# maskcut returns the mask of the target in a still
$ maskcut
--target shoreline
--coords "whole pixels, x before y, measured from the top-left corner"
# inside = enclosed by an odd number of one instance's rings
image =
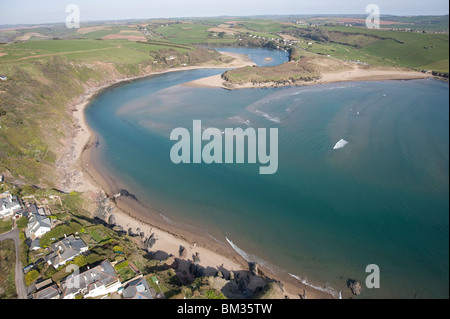
[[[195,232],[195,226],[169,223],[166,218],[154,209],[149,208],[128,197],[120,196],[115,201],[113,214],[116,220],[116,225],[120,225],[124,229],[131,228],[135,230],[139,228],[148,238],[152,233],[157,240],[151,251],[161,250],[177,258],[180,245],[186,248],[189,256],[199,252],[201,259],[200,266],[216,268],[222,267],[229,271],[249,271],[248,262],[230,246],[215,239]],[[76,123],[76,132],[68,139],[71,139],[66,147],[72,150],[68,155],[69,161],[65,163],[61,163],[59,169],[68,172],[62,179],[63,188],[67,190],[74,190],[88,195],[93,203],[98,194],[105,194],[110,198],[119,190],[123,188],[116,182],[102,174],[102,170],[93,153],[94,146],[98,138],[96,134],[87,124],[84,114],[84,110],[95,97],[104,90],[118,84],[145,78],[154,75],[186,70],[213,68],[223,68],[240,67],[254,64],[233,54],[233,58],[238,58],[230,64],[224,65],[206,65],[177,68],[130,77],[112,80],[88,87],[85,92],[71,103],[73,115]],[[259,265],[261,276],[279,281],[283,284],[284,290],[283,294],[292,299],[300,299],[300,295],[306,290],[309,299],[323,299],[334,298],[330,294],[314,289],[293,278],[282,278],[272,275],[271,270]]]
[[[295,86],[306,86],[346,82],[373,81],[413,80],[431,78],[436,78],[433,75],[411,70],[400,70],[392,69],[388,70],[384,69],[364,69],[355,65],[351,71],[346,70],[341,72],[327,73],[323,73],[318,80],[308,82],[304,81],[284,83],[267,82],[254,84],[250,82],[242,83],[230,83],[225,80],[219,75],[209,77],[196,80],[183,84],[184,86],[193,87],[208,87],[221,88],[230,90],[252,88],[269,88]]]

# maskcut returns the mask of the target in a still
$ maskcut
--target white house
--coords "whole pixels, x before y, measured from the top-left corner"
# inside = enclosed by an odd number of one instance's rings
[[[17,197],[16,196],[8,195],[7,197],[3,198],[0,199],[0,218],[3,218],[11,216],[17,211],[21,209],[21,206]]]
[[[84,298],[104,296],[105,295],[116,292],[122,287],[120,280],[115,270],[107,259],[98,266],[82,273],[69,275],[65,281],[61,285],[62,295],[60,296],[64,299],[74,299],[77,294],[82,294]]]
[[[0,75],[0,80],[5,81],[7,80],[7,77],[3,75]]]
[[[29,217],[28,227],[30,234],[34,235],[36,237],[40,237],[51,230],[51,220],[47,217],[37,214],[32,214],[30,218]]]

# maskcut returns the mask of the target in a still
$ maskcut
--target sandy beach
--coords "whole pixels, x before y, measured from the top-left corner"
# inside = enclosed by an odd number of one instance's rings
[[[320,79],[310,82],[297,82],[290,84],[293,86],[300,86],[313,85],[342,82],[365,81],[377,81],[400,80],[406,80],[430,78],[434,76],[430,74],[410,70],[382,69],[366,69],[359,66],[354,66],[352,70],[332,73],[323,73]],[[228,83],[219,75],[209,77],[200,79],[184,84],[184,85],[192,87],[212,87],[228,89],[261,88],[285,86],[287,84],[279,84],[272,82],[254,84],[249,82],[240,84]]]
[[[121,196],[115,199],[113,214],[116,220],[115,224],[121,226],[124,230],[131,229],[145,233],[145,237],[149,237],[152,233],[157,240],[152,248],[155,252],[159,250],[178,258],[180,246],[187,248],[187,260],[197,252],[200,256],[200,265],[206,269],[212,271],[219,268],[228,271],[249,271],[248,263],[226,243],[221,242],[198,231],[195,226],[180,224],[169,219],[159,212],[136,201],[129,197]],[[244,57],[235,54],[225,53],[235,58],[231,63],[224,65],[205,65],[172,69],[164,71],[145,74],[141,76],[117,79],[87,87],[85,92],[70,104],[77,128],[67,142],[64,160],[59,162],[58,169],[61,173],[61,189],[68,191],[75,191],[85,193],[93,202],[99,193],[103,193],[110,198],[126,185],[120,185],[120,181],[112,180],[102,169],[102,163],[95,157],[94,146],[97,139],[95,133],[88,127],[84,115],[84,110],[93,98],[104,89],[120,83],[167,72],[205,68],[236,68],[255,64]],[[260,266],[259,274],[281,281],[284,286],[283,294],[291,299],[299,299],[306,289],[308,299],[318,299],[333,298],[330,294],[310,288],[287,274],[281,278],[274,274],[270,270]]]

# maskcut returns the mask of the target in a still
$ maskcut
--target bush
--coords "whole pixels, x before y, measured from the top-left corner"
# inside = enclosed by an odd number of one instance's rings
[[[87,264],[92,265],[90,264],[94,264],[102,260],[103,259],[100,255],[93,253],[92,253],[87,256],[86,256],[85,260]]]
[[[76,265],[80,268],[81,268],[87,265],[86,257],[82,255],[75,257],[71,263]]]
[[[56,270],[53,266],[49,266],[45,272],[44,271],[44,276],[45,278],[49,278],[53,276],[57,271]]]
[[[223,294],[223,293],[215,291],[214,289],[210,289],[205,293],[205,297],[207,297],[209,299],[226,299],[226,298]]]
[[[40,274],[37,270],[34,269],[30,271],[25,275],[25,278],[26,286],[28,286],[32,283],[37,280]]]
[[[119,246],[114,246],[113,250],[116,252],[118,251],[123,252],[124,251],[123,247]]]

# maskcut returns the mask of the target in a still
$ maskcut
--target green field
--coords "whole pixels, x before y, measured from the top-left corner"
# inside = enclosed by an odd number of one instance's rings
[[[173,66],[194,65],[216,59],[218,55],[203,49],[167,42],[150,41],[146,42],[135,42],[124,39],[115,40],[69,39],[67,40],[49,40],[18,42],[0,45],[0,74],[7,77],[8,81],[0,81],[0,172],[9,171],[15,178],[38,185],[52,186],[57,177],[54,165],[62,146],[61,142],[73,127],[72,119],[68,114],[67,106],[70,101],[84,91],[84,86],[88,81],[97,82],[111,80],[113,76],[119,78],[138,75],[150,70],[161,71]],[[167,57],[175,57],[169,64]]]
[[[371,30],[363,28],[339,26],[331,26],[333,27],[307,28],[290,29],[287,33],[297,37],[303,41],[298,46],[311,52],[328,55],[345,60],[358,60],[371,64],[383,66],[393,66],[413,68],[418,70],[425,69],[448,73],[449,69],[448,55],[449,51],[449,38],[448,34],[441,34],[410,32],[375,30]],[[309,42],[313,42],[311,46],[306,45]]]
[[[142,62],[149,59],[149,52],[153,51],[168,50],[174,50],[180,53],[185,53],[193,49],[191,47],[174,45],[170,43],[161,43],[155,42],[145,43],[133,42],[125,40],[94,40],[83,39],[79,40],[52,40],[15,43],[0,46],[3,52],[8,54],[0,57],[0,64],[6,62],[13,62],[30,59],[39,59],[49,56],[62,55],[72,60],[97,61],[123,63],[129,63],[133,64]]]

